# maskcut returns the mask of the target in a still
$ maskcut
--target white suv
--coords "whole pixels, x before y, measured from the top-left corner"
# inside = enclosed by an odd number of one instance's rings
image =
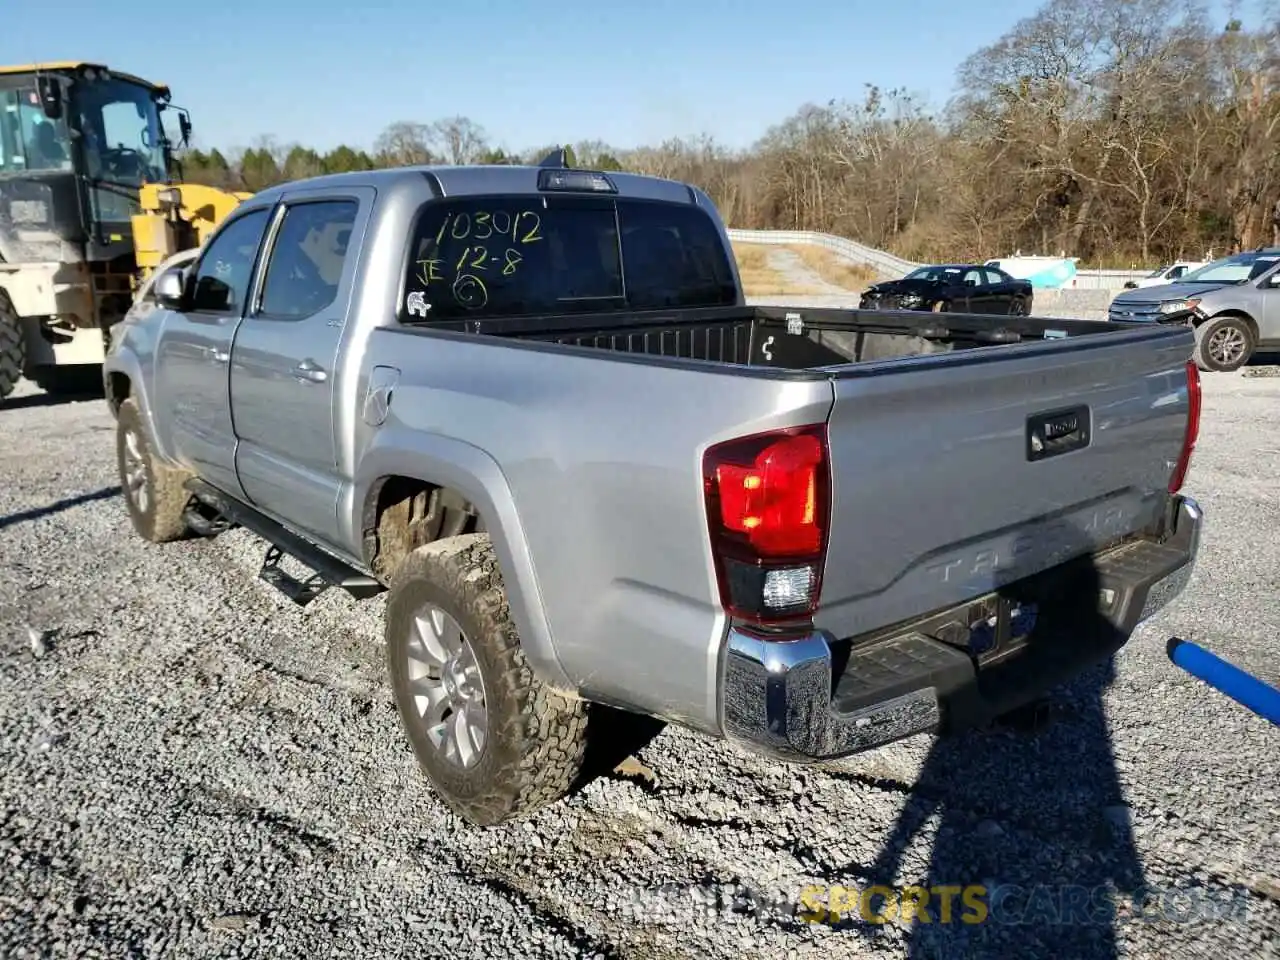
[[[1174,263],[1160,268],[1145,277],[1135,281],[1129,281],[1124,284],[1124,289],[1132,289],[1174,283],[1190,271],[1206,264],[1202,261],[1178,261]]]

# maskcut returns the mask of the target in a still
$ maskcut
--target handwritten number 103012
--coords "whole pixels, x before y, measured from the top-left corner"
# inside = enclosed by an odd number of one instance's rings
[[[511,236],[513,243],[526,244],[541,241],[539,214],[529,211],[522,211],[513,215],[505,211],[486,212],[481,211],[473,214],[465,212],[447,215],[438,232],[436,239],[437,245],[443,242],[446,235],[455,240],[472,239],[478,241],[483,241],[493,236]]]

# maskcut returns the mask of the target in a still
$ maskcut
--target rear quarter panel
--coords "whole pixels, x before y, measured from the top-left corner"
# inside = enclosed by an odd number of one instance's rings
[[[401,371],[385,423],[358,433],[356,505],[390,450],[415,454],[427,481],[445,446],[463,444],[490,458],[497,471],[484,482],[498,519],[485,518],[496,538],[520,538],[499,551],[516,563],[527,556],[530,590],[521,592],[517,624],[532,643],[545,626],[559,667],[582,694],[715,732],[718,652],[725,626],[716,591],[702,492],[701,459],[707,445],[729,437],[826,419],[834,397],[830,380],[749,375],[726,365],[723,373],[680,363],[632,359],[624,355],[387,327],[370,335],[365,366],[391,366]],[[519,524],[499,527],[508,508]]]

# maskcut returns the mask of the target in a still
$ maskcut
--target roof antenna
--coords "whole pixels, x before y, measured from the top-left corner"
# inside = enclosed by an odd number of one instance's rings
[[[570,159],[565,147],[557,147],[540,161],[538,166],[542,168],[547,168],[568,169],[570,166]]]

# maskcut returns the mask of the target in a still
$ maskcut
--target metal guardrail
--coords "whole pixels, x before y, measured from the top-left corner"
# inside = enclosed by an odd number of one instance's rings
[[[805,231],[761,230],[749,230],[729,229],[730,240],[745,243],[776,244],[803,244],[823,247],[846,259],[872,266],[887,273],[900,276],[922,265],[839,236]]]
[[[743,243],[774,244],[805,244],[823,247],[845,259],[870,266],[892,276],[901,276],[923,265],[839,236],[807,231],[728,229],[730,240]],[[1121,290],[1127,281],[1140,279],[1151,271],[1142,269],[1128,270],[1078,269],[1071,287],[1079,289]]]

